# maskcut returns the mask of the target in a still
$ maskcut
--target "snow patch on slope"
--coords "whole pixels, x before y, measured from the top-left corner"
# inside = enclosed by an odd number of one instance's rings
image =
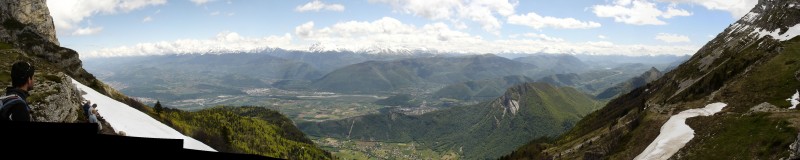
[[[709,104],[704,108],[691,109],[683,111],[678,114],[671,117],[661,128],[659,136],[640,154],[633,160],[664,160],[668,159],[679,150],[694,137],[694,130],[684,122],[685,120],[692,117],[701,116],[709,116],[721,111],[727,104],[718,102],[716,103]]]
[[[787,99],[786,99],[792,106],[787,109],[794,109],[796,108],[799,103],[800,105],[800,91],[797,91],[796,89],[796,93],[791,97]]]
[[[766,30],[761,28],[756,28],[754,32],[758,34],[758,38],[762,38],[768,35],[775,39],[782,41],[790,40],[791,39],[799,35],[800,35],[800,24],[796,24],[796,25],[789,28],[784,34],[779,34],[781,33],[781,29],[779,28],[775,30],[771,31]]]
[[[86,86],[75,80],[70,78],[75,86],[80,90],[87,93],[82,97],[98,105],[98,111],[115,130],[115,132],[124,131],[127,136],[152,138],[173,139],[183,139],[183,144],[184,148],[198,150],[211,151],[215,151],[214,149],[201,142],[186,136],[166,125],[139,111],[125,104],[108,97]]]

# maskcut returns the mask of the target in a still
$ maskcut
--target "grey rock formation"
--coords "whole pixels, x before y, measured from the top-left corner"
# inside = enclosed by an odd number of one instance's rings
[[[800,70],[799,70],[795,72],[795,77],[797,81],[800,81]]]
[[[790,150],[790,156],[787,158],[785,159],[793,160],[800,159],[800,134],[798,134],[797,138],[794,143],[793,142],[790,146],[789,152]]]
[[[72,77],[82,81],[88,81],[96,79],[83,69],[78,54],[73,50],[59,46],[54,23],[45,0],[10,0],[0,2],[0,42],[13,46],[14,50],[0,51],[4,55],[19,55],[30,60],[38,69],[35,77],[37,82],[28,100],[31,107],[34,120],[40,122],[75,122],[84,120],[80,106],[81,96],[68,77]],[[8,64],[1,64],[6,68]]]
[[[23,30],[31,30],[48,41],[60,46],[58,39],[57,39],[53,20],[50,14],[45,0],[10,0],[6,1],[0,2],[0,11],[4,16],[0,16],[0,21],[4,24],[3,28],[9,28],[4,25],[11,25],[12,23],[7,21],[10,17],[25,25]],[[0,37],[0,39],[4,40],[9,37]],[[0,29],[1,31],[5,29]]]
[[[36,122],[61,122],[72,123],[77,122],[82,112],[80,107],[81,95],[74,85],[72,85],[71,80],[67,76],[60,72],[55,75],[47,75],[58,79],[53,79],[40,81],[34,86],[35,88],[28,100],[31,101],[31,107],[33,111],[33,117]]]
[[[56,37],[56,31],[45,0],[31,0],[15,1],[0,1],[0,31],[0,43],[7,43],[21,50],[28,55],[44,59],[54,64],[68,75],[81,81],[95,78],[83,69],[78,53],[71,49],[61,47]]]
[[[748,113],[765,112],[772,112],[781,111],[782,109],[767,102],[765,102],[751,108]]]

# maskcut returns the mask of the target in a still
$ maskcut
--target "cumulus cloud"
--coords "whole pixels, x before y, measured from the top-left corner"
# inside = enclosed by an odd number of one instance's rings
[[[295,30],[295,35],[296,35],[303,38],[308,37],[310,37],[312,34],[312,30],[314,26],[314,22],[312,21],[310,21],[308,22],[296,27]]]
[[[418,50],[445,53],[461,53],[465,54],[488,53],[560,53],[610,55],[682,55],[693,54],[700,47],[692,45],[655,45],[617,44],[606,41],[572,42],[543,34],[531,33],[508,36],[513,38],[509,39],[489,40],[479,36],[460,31],[443,22],[436,22],[419,26],[405,23],[390,17],[386,17],[373,21],[351,21],[341,22],[328,26],[319,26],[312,21],[298,25],[295,29],[294,35],[288,34],[280,36],[256,37],[245,37],[233,32],[223,32],[213,38],[200,40],[188,39],[136,44],[136,45],[102,49],[81,53],[87,53],[86,57],[109,56],[129,56],[175,54],[215,53],[257,52],[269,48],[280,48],[290,50],[309,51],[310,46],[314,45],[313,49],[318,49],[330,51],[345,51],[368,52],[378,49],[401,50]]]
[[[481,28],[487,31],[495,34],[499,34],[499,30],[502,26],[501,21],[495,15],[506,17],[514,14],[515,8],[518,4],[518,0],[474,0],[470,1],[464,0],[439,0],[435,1],[427,0],[370,0],[370,2],[381,3],[385,3],[391,5],[394,9],[394,11],[409,14],[434,20],[446,20],[451,22],[459,28],[466,28],[462,21],[471,21],[480,24]]]
[[[689,42],[691,41],[689,37],[684,35],[673,34],[665,33],[660,33],[656,35],[655,39],[660,40],[667,43],[672,43]]]
[[[758,2],[758,0],[658,0],[664,2],[676,3],[697,4],[701,5],[705,7],[710,10],[718,10],[730,12],[734,19],[739,19],[750,11]]]
[[[200,40],[194,39],[182,39],[169,42],[165,41],[149,43],[141,43],[131,46],[124,46],[113,48],[108,48],[87,52],[85,57],[105,57],[128,56],[159,55],[174,54],[202,54],[209,53],[213,54],[260,51],[270,48],[274,48],[279,46],[286,47],[291,47],[292,36],[288,33],[281,36],[255,37],[244,37],[235,32],[221,32],[213,38]]]
[[[386,48],[416,50],[425,50],[452,53],[558,53],[595,54],[656,55],[668,54],[673,55],[682,55],[693,54],[700,47],[691,45],[623,45],[605,41],[593,42],[572,42],[542,34],[530,33],[518,35],[511,35],[518,37],[513,39],[489,40],[479,36],[459,31],[442,22],[438,22],[421,26],[403,23],[396,19],[389,17],[385,17],[374,21],[351,21],[338,23],[325,27],[311,25],[307,23],[300,25],[295,29],[301,33],[308,33],[309,36],[300,38],[299,46],[317,44],[328,50],[339,50],[362,51],[377,47]]]
[[[602,39],[606,39],[608,38],[604,35],[598,35],[597,38]]]
[[[92,35],[100,32],[104,29],[101,27],[86,27],[84,28],[80,28],[71,33],[73,34],[72,35],[80,36],[87,35]]]
[[[150,6],[154,6],[166,4],[166,0],[49,0],[47,3],[50,13],[53,18],[54,24],[61,33],[74,33],[71,35],[88,35],[86,34],[76,34],[79,30],[83,30],[79,33],[87,33],[90,29],[90,27],[80,27],[81,23],[94,15],[101,14],[114,14],[128,12]]]
[[[576,19],[572,18],[560,18],[545,16],[541,16],[533,12],[523,15],[512,15],[508,17],[508,23],[513,24],[522,25],[531,27],[535,29],[541,29],[547,27],[555,28],[560,29],[587,29],[601,27],[600,23],[589,21],[580,21]]]
[[[667,11],[664,12],[662,16],[662,17],[666,18],[670,18],[678,16],[690,16],[693,14],[685,10],[673,8],[674,7],[668,7]]]
[[[596,5],[591,8],[593,13],[598,17],[609,18],[613,18],[617,22],[636,25],[663,25],[668,24],[661,19],[667,19],[680,16],[690,16],[693,14],[688,11],[681,9],[674,8],[674,5],[670,5],[666,10],[657,9],[657,4],[646,0],[617,0],[612,3],[614,4],[604,5]]]
[[[300,12],[314,11],[317,12],[321,10],[335,11],[340,12],[345,10],[345,9],[344,5],[338,4],[325,4],[325,3],[318,0],[314,0],[314,1],[306,3],[306,4],[299,6],[295,7],[295,11]]]

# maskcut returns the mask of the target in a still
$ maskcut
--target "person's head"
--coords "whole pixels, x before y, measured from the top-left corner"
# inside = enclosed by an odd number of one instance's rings
[[[96,108],[97,106],[97,104],[94,104],[93,103],[92,108]]]
[[[35,68],[30,63],[26,62],[16,62],[16,63],[12,65],[11,72],[12,83],[12,87],[19,88],[23,90],[28,91],[32,90],[34,85],[34,81],[33,79]]]

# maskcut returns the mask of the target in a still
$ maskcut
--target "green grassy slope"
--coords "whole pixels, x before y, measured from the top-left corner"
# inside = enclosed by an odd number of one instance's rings
[[[515,75],[513,76],[506,76],[501,78],[487,79],[485,80],[471,81],[449,85],[433,93],[432,97],[437,98],[447,98],[463,100],[486,100],[497,97],[502,95],[505,90],[513,86],[528,82],[533,82],[536,80],[523,76]]]
[[[584,115],[589,113],[603,104],[594,100],[590,96],[568,87],[556,87],[543,83],[527,83],[510,88],[505,94],[496,100],[475,105],[455,107],[424,114],[419,116],[411,116],[390,112],[363,116],[341,120],[312,123],[302,123],[298,124],[303,131],[313,136],[327,136],[339,138],[393,142],[402,142],[415,141],[441,152],[450,151],[456,151],[469,159],[498,157],[509,152],[528,141],[543,136],[555,136],[568,129]],[[519,110],[512,112],[510,106],[511,100],[519,102]]]
[[[298,130],[288,118],[275,111],[260,107],[217,107],[191,112],[169,109],[155,115],[161,119],[165,123],[173,127],[187,135],[197,139],[209,145],[222,152],[228,152],[254,154],[272,157],[290,159],[332,159],[331,155],[314,145],[303,133]]]
[[[443,85],[468,81],[501,77],[511,75],[533,75],[538,72],[536,66],[514,61],[504,58],[492,55],[476,55],[474,56],[450,57],[429,57],[390,61],[370,61],[347,66],[336,70],[313,82],[312,87],[320,90],[327,91],[349,93],[364,93],[387,92],[395,91],[400,89],[416,87],[421,85],[436,84]]]

